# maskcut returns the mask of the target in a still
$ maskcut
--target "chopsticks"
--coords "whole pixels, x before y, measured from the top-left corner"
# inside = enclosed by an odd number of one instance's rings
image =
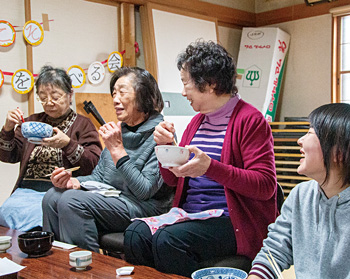
[[[22,114],[21,113],[21,118],[23,124],[25,121]],[[16,108],[19,109],[19,107]]]
[[[268,249],[268,251],[269,255],[268,256],[265,252],[265,255],[273,269],[277,276],[277,279],[284,279],[280,269],[272,255]]]
[[[177,142],[176,141],[174,136],[173,140],[173,144],[176,146],[178,146]]]
[[[71,168],[65,170],[67,171],[71,171],[72,172],[77,170],[80,169],[80,166],[78,166],[76,167]],[[52,175],[52,173],[50,174],[48,174],[43,177],[48,177]]]

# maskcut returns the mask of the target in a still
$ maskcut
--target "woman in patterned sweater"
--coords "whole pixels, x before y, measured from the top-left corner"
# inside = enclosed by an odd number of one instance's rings
[[[73,175],[86,175],[91,173],[99,158],[102,148],[97,131],[91,121],[87,118],[74,112],[70,107],[73,94],[71,79],[64,70],[47,66],[43,66],[36,82],[37,96],[38,101],[42,104],[44,111],[30,116],[24,121],[37,121],[47,123],[53,126],[54,136],[45,139],[39,144],[33,144],[23,137],[21,129],[23,111],[16,109],[8,112],[6,120],[0,134],[0,158],[1,162],[15,163],[20,162],[20,168],[19,175],[12,194],[0,208],[0,225],[23,231],[27,231],[42,226],[42,213],[41,204],[44,193],[54,185],[46,175],[52,173],[56,167],[70,168],[76,166],[81,166]]]

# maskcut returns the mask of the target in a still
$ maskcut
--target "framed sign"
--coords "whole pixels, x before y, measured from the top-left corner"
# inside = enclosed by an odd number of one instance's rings
[[[84,71],[80,66],[74,65],[67,70],[67,74],[68,74],[72,81],[72,87],[75,88],[79,88],[83,85],[85,84],[86,79],[86,75]]]
[[[34,78],[31,72],[26,69],[19,69],[13,74],[11,82],[13,88],[17,93],[21,94],[25,94],[29,92],[30,92],[34,85]]]
[[[23,35],[25,39],[29,44],[34,45],[38,45],[43,41],[44,33],[43,29],[39,23],[31,20],[31,21],[26,22],[26,23],[23,28]]]
[[[0,69],[0,88],[1,88],[4,82],[4,76],[2,71]]]
[[[91,64],[90,65],[88,69],[88,77],[89,81],[93,84],[97,84],[101,82],[104,78],[105,74],[105,69],[101,62],[96,61]]]
[[[0,46],[6,47],[11,45],[14,43],[16,35],[16,33],[13,26],[7,21],[3,20],[0,20]]]
[[[108,70],[112,73],[118,69],[122,67],[123,63],[123,58],[121,53],[116,51],[110,54],[108,58],[107,63]]]

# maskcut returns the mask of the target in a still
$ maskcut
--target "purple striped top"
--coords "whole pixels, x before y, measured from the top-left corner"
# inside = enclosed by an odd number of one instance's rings
[[[214,160],[220,161],[221,157],[221,152],[228,123],[231,115],[240,98],[238,94],[229,100],[226,104],[216,111],[206,114],[201,125],[200,126],[190,144],[199,148]],[[199,212],[211,209],[223,209],[226,216],[229,216],[228,211],[224,188],[222,185],[204,175],[189,179],[189,187],[187,194],[186,202],[183,204],[183,208],[186,212],[193,213]],[[192,159],[194,155],[192,152],[190,159]]]

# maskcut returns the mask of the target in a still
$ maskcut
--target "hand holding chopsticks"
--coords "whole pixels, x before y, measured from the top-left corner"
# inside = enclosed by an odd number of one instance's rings
[[[76,167],[71,168],[64,170],[67,171],[71,171],[72,172],[77,170],[80,169],[80,166],[78,166]],[[52,173],[48,174],[43,177],[48,177],[52,175]]]
[[[265,253],[266,257],[268,260],[273,269],[273,270],[276,274],[277,275],[277,279],[284,279],[280,269],[272,255],[268,249],[268,251],[269,255]]]

